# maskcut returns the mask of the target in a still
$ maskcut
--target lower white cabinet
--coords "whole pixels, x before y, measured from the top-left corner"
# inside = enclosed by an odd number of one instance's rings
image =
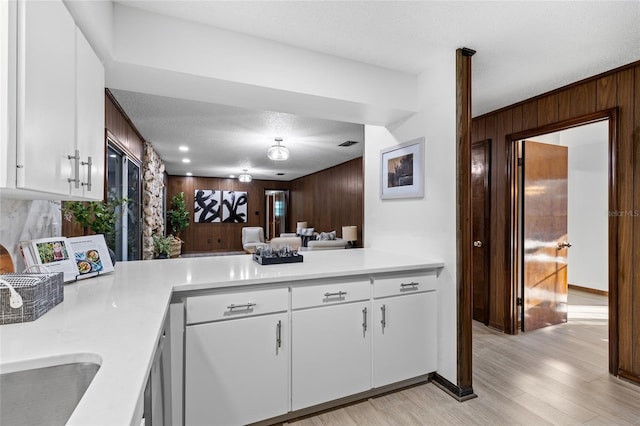
[[[284,414],[289,411],[289,373],[288,312],[186,326],[185,375],[185,425],[242,425]]]
[[[371,389],[371,360],[370,301],[368,301],[313,308],[292,312],[292,409],[296,410],[315,405]]]
[[[373,349],[373,387],[379,387],[433,372],[437,370],[437,354],[436,350],[437,326],[437,299],[436,292],[428,292],[403,295],[374,300],[372,328],[374,342]]]

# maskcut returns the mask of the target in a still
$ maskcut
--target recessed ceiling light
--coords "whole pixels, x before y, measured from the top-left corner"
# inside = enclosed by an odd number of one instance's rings
[[[184,146],[179,146],[179,151],[183,152],[187,152],[189,151],[189,147],[182,145]]]
[[[188,172],[187,171],[186,176],[193,176],[193,173],[192,172]]]
[[[184,163],[189,163],[192,161],[188,158],[183,158],[182,161]]]
[[[236,177],[234,174],[230,174],[229,177],[229,178],[233,178],[232,179]]]

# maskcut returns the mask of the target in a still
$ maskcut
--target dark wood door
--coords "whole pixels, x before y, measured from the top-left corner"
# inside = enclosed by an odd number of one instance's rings
[[[489,184],[490,174],[490,140],[478,141],[472,145],[471,172],[472,216],[472,236],[473,240],[472,257],[473,318],[488,325],[489,321],[489,259],[490,235],[489,231],[490,203],[490,188]]]
[[[552,145],[530,141],[523,142],[524,169],[523,194],[523,274],[522,279],[523,311],[522,330],[529,331],[551,325],[567,322],[567,252],[568,248],[567,223],[567,203],[568,151],[567,147]]]

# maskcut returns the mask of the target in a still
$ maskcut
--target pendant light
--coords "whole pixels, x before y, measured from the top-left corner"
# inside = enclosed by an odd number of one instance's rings
[[[238,176],[238,179],[240,182],[247,183],[252,181],[252,176],[246,172],[248,171],[247,169],[243,169],[243,173]]]
[[[268,158],[275,161],[286,161],[289,157],[289,150],[284,146],[279,144],[284,139],[280,138],[275,138],[276,145],[270,147],[267,152]]]

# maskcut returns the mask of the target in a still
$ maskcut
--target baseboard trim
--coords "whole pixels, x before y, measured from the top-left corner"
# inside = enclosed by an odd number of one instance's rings
[[[437,373],[434,373],[432,377],[433,383],[452,397],[460,402],[464,402],[465,401],[476,398],[477,396],[474,392],[472,387],[465,388],[461,388],[446,379]]]
[[[283,415],[250,424],[249,426],[266,426],[302,419],[320,414],[324,412],[361,402],[370,398],[379,396],[406,388],[429,382],[433,374],[427,374],[421,376],[373,389],[317,405],[296,410]]]
[[[607,296],[609,295],[608,291],[606,291],[595,289],[580,286],[572,284],[568,284],[568,288],[598,295]]]
[[[636,385],[640,385],[640,375],[632,373],[622,369],[619,369],[618,374],[619,378],[623,379],[627,381],[631,382]]]

